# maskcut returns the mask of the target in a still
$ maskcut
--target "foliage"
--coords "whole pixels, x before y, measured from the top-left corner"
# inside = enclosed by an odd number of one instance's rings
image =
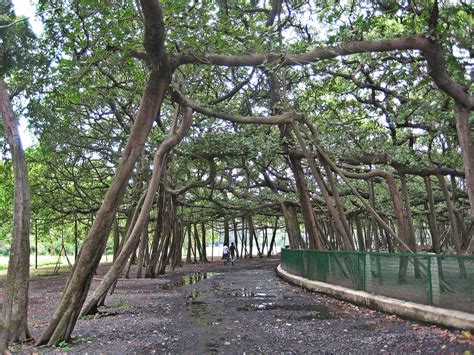
[[[6,57],[13,86],[27,89],[28,101],[16,103],[23,107],[39,143],[28,151],[32,189],[32,208],[43,248],[57,249],[63,239],[68,246],[84,235],[107,190],[136,115],[149,63],[140,59],[142,28],[142,15],[135,1],[69,0],[63,4],[50,0],[41,0],[38,7],[46,29],[33,53],[37,61],[34,68],[21,62],[35,39],[22,21],[1,31],[4,48],[11,48]],[[353,158],[387,157],[387,163],[361,163],[353,170],[363,172],[376,168],[397,175],[399,167],[416,170],[440,167],[461,171],[463,167],[453,122],[453,103],[433,83],[427,74],[425,58],[417,51],[401,51],[357,54],[319,61],[305,66],[282,67],[278,60],[254,67],[228,67],[208,64],[180,66],[174,74],[173,83],[187,96],[200,105],[241,116],[269,116],[280,111],[297,112],[307,117],[316,127],[320,144],[334,161],[342,166]],[[163,0],[168,54],[190,54],[251,55],[257,53],[304,53],[321,46],[336,45],[350,41],[377,40],[413,36],[428,32],[432,1],[337,2],[328,0],[315,2],[287,1],[272,23],[268,23],[271,3],[262,1],[198,2]],[[192,181],[204,181],[210,174],[210,158],[216,163],[216,177],[210,184],[192,189],[177,197],[184,219],[206,222],[223,217],[237,218],[247,214],[258,214],[257,223],[269,223],[280,212],[281,203],[297,205],[299,200],[294,187],[294,177],[288,162],[287,149],[300,149],[297,144],[283,137],[281,127],[237,124],[195,113],[191,132],[170,156],[164,181],[170,188],[177,189]],[[468,8],[462,2],[441,4],[436,36],[443,47],[448,69],[453,78],[468,87],[472,64],[469,54],[471,42],[468,29],[474,24]],[[134,171],[126,198],[119,209],[120,227],[124,227],[148,181],[153,154],[171,126],[176,105],[168,94],[148,141],[144,155]],[[0,195],[0,240],[7,240],[11,174],[7,161],[0,163],[1,186]],[[418,226],[424,221],[424,191],[420,177],[414,175],[408,182]],[[303,159],[303,167],[312,200],[322,222],[330,225],[319,188],[313,180],[309,169]],[[375,205],[385,218],[393,220],[393,208],[385,184],[375,183]],[[347,214],[359,214],[362,206],[338,177],[336,181]],[[353,180],[354,185],[367,196],[367,181]],[[439,211],[446,220],[441,194],[435,191]],[[314,140],[304,131],[307,144],[314,150]],[[465,204],[465,196],[459,192],[457,206]],[[278,92],[272,92],[271,80],[277,80]],[[8,15],[1,24],[10,23],[12,18]],[[268,179],[278,187],[277,191],[269,185]],[[74,229],[75,218],[79,229]]]

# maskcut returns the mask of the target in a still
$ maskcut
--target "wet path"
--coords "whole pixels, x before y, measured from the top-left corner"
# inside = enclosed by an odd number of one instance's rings
[[[180,340],[161,346],[160,351],[203,353],[208,352],[260,352],[355,351],[418,351],[467,350],[469,346],[461,344],[452,344],[443,334],[443,330],[435,327],[424,326],[380,313],[362,308],[321,295],[305,291],[281,281],[275,274],[274,268],[279,262],[263,260],[252,268],[244,269],[228,267],[211,274],[201,274],[207,278],[193,284],[181,286],[171,291],[181,295],[181,301],[171,311],[176,317],[176,334],[170,334],[171,338]]]
[[[30,345],[23,348],[24,353],[41,352],[106,353],[151,353],[158,352],[181,353],[226,353],[261,352],[265,353],[286,352],[354,352],[358,353],[379,352],[439,352],[462,353],[467,350],[474,351],[474,342],[469,334],[421,324],[352,305],[320,294],[309,292],[280,280],[273,269],[280,263],[277,259],[257,259],[241,261],[234,267],[217,263],[187,265],[156,279],[131,279],[119,281],[115,294],[107,297],[107,306],[98,317],[89,317],[79,320],[73,334],[74,340],[57,348],[35,348]],[[60,296],[62,288],[67,279],[65,274],[32,281],[30,285],[30,310],[29,319],[33,335],[36,339],[45,328]],[[108,267],[102,267],[93,282],[95,288]]]

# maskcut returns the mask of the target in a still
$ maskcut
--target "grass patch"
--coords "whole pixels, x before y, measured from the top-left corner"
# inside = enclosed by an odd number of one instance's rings
[[[130,308],[130,304],[122,300],[119,300],[119,301],[112,303],[109,307],[109,308],[120,309],[125,309]]]
[[[38,268],[34,268],[34,256],[30,256],[30,280],[39,279],[43,279],[60,274],[64,274],[70,272],[70,268],[65,257],[61,257],[61,262],[59,268],[55,271],[58,260],[58,256],[38,256]],[[0,259],[0,283],[5,282],[7,274],[8,260],[10,258],[2,256]],[[102,256],[101,263],[112,262],[112,255]],[[70,262],[74,263],[74,257],[69,257]],[[33,257],[33,264],[31,262]]]

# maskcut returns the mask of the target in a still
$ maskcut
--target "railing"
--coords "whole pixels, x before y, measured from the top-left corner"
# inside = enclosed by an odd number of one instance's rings
[[[346,251],[327,251],[283,249],[281,255],[281,266],[286,272],[312,280],[338,285],[375,294],[428,305],[474,313],[474,256],[462,256],[427,254],[385,253]]]

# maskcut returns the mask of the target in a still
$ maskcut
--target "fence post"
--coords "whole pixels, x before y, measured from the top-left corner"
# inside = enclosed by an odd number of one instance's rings
[[[364,291],[372,293],[372,279],[371,260],[371,256],[369,253],[365,253],[365,266],[364,271],[365,287]]]
[[[38,241],[37,224],[37,219],[34,220],[35,236],[35,269],[39,268],[38,267]]]
[[[440,301],[440,292],[441,294],[439,278],[438,263],[438,257],[433,255],[428,256],[429,273],[428,274],[429,278],[428,282],[429,286],[429,305],[439,305]]]
[[[299,250],[300,260],[300,262],[299,271],[297,275],[303,277],[304,277],[303,273],[304,263],[304,257],[305,255],[304,250]]]

